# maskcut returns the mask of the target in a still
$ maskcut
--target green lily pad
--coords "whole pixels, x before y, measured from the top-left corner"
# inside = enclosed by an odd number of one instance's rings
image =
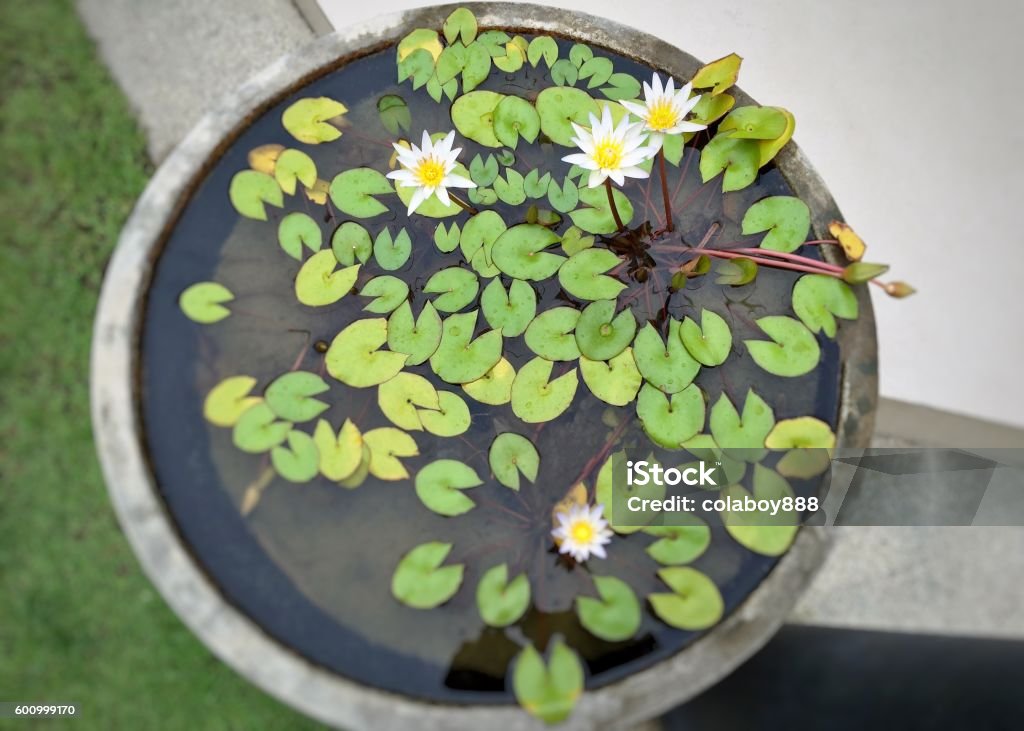
[[[241,375],[224,379],[213,388],[207,395],[204,401],[203,413],[205,419],[216,426],[225,427],[231,427],[235,425],[242,414],[252,406],[262,401],[262,397],[249,395],[257,381],[254,377]]]
[[[505,179],[499,176],[494,180],[493,187],[496,194],[499,199],[512,206],[516,206],[522,203],[526,200],[525,184],[525,178],[518,172],[510,168],[506,168]]]
[[[528,326],[525,332],[525,341],[530,350],[543,358],[553,361],[574,361],[581,356],[574,332],[581,315],[580,311],[571,307],[556,307],[540,313]]]
[[[252,453],[263,453],[284,442],[292,428],[292,423],[284,421],[277,421],[276,415],[265,402],[261,402],[253,405],[241,414],[234,426],[232,437],[234,445],[243,452]]]
[[[421,48],[413,51],[398,63],[398,83],[411,78],[413,90],[421,88],[428,84],[428,91],[432,91],[428,83],[432,81],[436,83],[435,68],[436,58],[428,50]],[[440,84],[436,88],[436,92],[432,94],[436,101],[440,101]]]
[[[460,242],[461,232],[458,223],[452,223],[450,228],[446,228],[443,222],[440,222],[435,229],[434,240],[438,250],[444,253],[449,253],[458,248]]]
[[[380,427],[366,432],[363,436],[364,444],[370,449],[371,455],[369,473],[382,480],[395,481],[408,478],[410,474],[398,458],[418,456],[419,452],[414,439],[404,431],[393,427]]]
[[[631,514],[628,508],[628,500],[632,497],[651,500],[663,500],[666,493],[666,483],[651,480],[645,485],[629,485],[626,478],[626,461],[624,452],[619,452],[608,458],[599,470],[595,485],[596,502],[605,507],[604,515],[613,531],[624,536],[642,530],[645,522],[649,522],[654,519],[656,513],[650,512],[639,515]],[[625,525],[622,516],[629,516],[630,525]],[[649,462],[654,461],[653,453],[646,458]],[[613,485],[619,485],[618,489],[613,489]]]
[[[501,405],[511,402],[511,390],[516,373],[513,367],[505,358],[501,358],[492,368],[479,379],[462,385],[465,392],[478,402],[493,405]]]
[[[530,585],[526,574],[521,574],[509,581],[508,576],[508,566],[503,563],[487,570],[480,579],[477,586],[476,599],[480,615],[486,624],[493,627],[506,627],[518,621],[526,611],[530,602]]]
[[[627,286],[612,276],[604,274],[622,263],[620,258],[609,249],[587,248],[572,255],[559,269],[558,276],[560,284],[570,295],[582,300],[612,300]]]
[[[370,280],[359,293],[362,297],[371,297],[376,298],[364,307],[365,311],[380,314],[386,314],[392,312],[404,302],[406,302],[409,295],[409,288],[405,281],[396,277],[388,275],[381,275]]]
[[[334,232],[331,243],[332,249],[338,262],[346,266],[353,266],[357,261],[364,264],[368,262],[373,252],[372,240],[367,230],[361,225],[352,221],[348,221],[341,224]]]
[[[422,503],[433,512],[450,517],[464,514],[475,507],[475,503],[461,491],[476,487],[483,484],[476,472],[469,466],[459,461],[450,459],[439,459],[423,467],[418,473],[415,480],[415,490]]]
[[[569,147],[575,146],[572,140],[576,133],[572,127],[573,122],[584,127],[590,128],[590,114],[598,116],[600,112],[597,102],[585,91],[568,86],[557,86],[543,89],[538,95],[536,101],[536,110],[539,116],[541,131],[554,143]]]
[[[587,45],[580,43],[575,43],[570,50],[569,59],[577,68],[581,67],[585,62],[593,58],[593,50]]]
[[[414,320],[410,303],[406,300],[390,316],[387,327],[387,343],[391,351],[408,355],[407,365],[418,365],[426,361],[437,350],[442,334],[442,320],[430,302],[425,303],[418,317]]]
[[[502,337],[500,331],[492,330],[472,339],[477,319],[477,309],[466,313],[453,314],[443,321],[441,341],[437,349],[430,359],[431,367],[438,376],[447,382],[456,384],[467,383],[479,379],[500,360],[502,352]]]
[[[308,144],[318,144],[338,139],[342,133],[338,128],[328,123],[328,120],[342,115],[348,111],[344,104],[326,97],[300,99],[289,106],[282,114],[282,123],[286,130],[299,141]]]
[[[299,302],[308,306],[325,306],[338,301],[348,294],[355,284],[361,265],[349,266],[336,271],[338,261],[332,250],[325,249],[313,254],[300,268],[295,281],[295,295]]]
[[[701,520],[695,516],[680,516],[686,520],[687,525],[660,526],[647,528],[643,531],[659,539],[646,548],[646,552],[661,565],[680,565],[690,563],[702,555],[711,543],[711,529]]]
[[[439,394],[435,387],[424,377],[410,372],[402,371],[378,387],[378,404],[383,414],[397,427],[410,431],[423,429],[419,409],[440,409]]]
[[[799,528],[797,515],[792,511],[780,511],[775,515],[759,512],[722,512],[722,519],[730,536],[747,549],[760,555],[779,556],[789,549]],[[775,471],[756,463],[754,469],[752,498],[756,500],[775,500],[793,497],[794,493],[786,480]],[[744,499],[752,494],[739,485],[734,485],[722,491],[722,498]]]
[[[265,402],[277,416],[290,422],[303,422],[315,418],[328,408],[328,404],[313,397],[329,390],[329,385],[317,374],[305,371],[294,371],[283,375],[274,380],[267,388],[265,394]]]
[[[505,96],[492,91],[475,90],[462,95],[453,104],[451,110],[452,120],[456,128],[461,135],[486,147],[501,147],[503,143],[495,136],[494,125],[494,117],[497,106]]]
[[[534,358],[519,369],[512,386],[511,401],[513,412],[526,423],[538,423],[553,420],[563,413],[571,404],[578,386],[578,376],[575,368],[549,382],[554,363],[542,358]]]
[[[678,629],[693,631],[705,629],[714,625],[720,620],[724,611],[724,602],[718,589],[710,578],[695,569],[688,567],[667,567],[658,571],[658,576],[672,589],[671,593],[652,593],[648,598],[655,614],[667,624]]]
[[[561,246],[564,252],[571,257],[580,252],[593,247],[595,240],[594,236],[584,236],[582,231],[577,226],[572,226],[562,234]]]
[[[485,45],[478,42],[468,44],[462,72],[463,93],[468,93],[473,90],[489,76],[492,58]]]
[[[369,218],[387,212],[387,206],[378,201],[375,196],[396,193],[390,182],[381,172],[370,168],[362,167],[347,170],[334,177],[330,185],[329,192],[331,200],[336,207],[345,214],[359,218]]]
[[[551,173],[545,173],[542,177],[538,168],[533,168],[524,178],[524,189],[528,198],[537,199],[544,197],[547,193],[548,187],[551,181]]]
[[[490,446],[489,455],[489,464],[496,479],[503,485],[517,491],[520,486],[519,476],[521,472],[531,483],[535,481],[538,473],[540,459],[538,451],[532,442],[525,437],[511,432],[505,432],[497,436]]]
[[[398,136],[404,131],[408,132],[411,126],[411,114],[407,104],[401,96],[390,94],[381,96],[377,103],[377,107],[381,122],[387,131],[393,136]]]
[[[494,243],[508,228],[499,214],[493,211],[483,211],[469,218],[465,225],[460,241],[460,248],[465,259],[471,262],[482,250],[489,261]]]
[[[583,691],[584,679],[582,664],[576,654],[564,644],[561,638],[557,636],[551,644],[549,665],[545,666],[544,660],[532,645],[527,645],[516,658],[513,673],[513,688],[517,701],[524,710],[548,724],[555,724],[567,719]]]
[[[594,88],[608,82],[613,72],[613,64],[610,59],[603,57],[593,57],[582,64],[579,68],[578,72],[579,79],[589,79],[587,86],[590,88]]]
[[[437,60],[435,68],[435,77],[437,82],[441,87],[453,80],[463,70],[467,57],[467,48],[459,42],[445,48]]]
[[[314,252],[320,250],[323,242],[323,234],[318,224],[307,214],[300,212],[293,212],[283,217],[278,228],[278,240],[281,247],[288,255],[301,262],[303,246]]]
[[[557,181],[553,179],[549,182],[547,194],[549,202],[554,209],[562,213],[568,213],[575,209],[580,200],[580,191],[574,181],[567,177],[563,181],[562,185],[559,185]]]
[[[615,406],[624,406],[632,403],[643,381],[641,374],[634,359],[633,349],[628,347],[620,353],[607,361],[593,361],[581,355],[579,365],[584,382],[595,396],[605,402]]]
[[[634,357],[640,372],[648,382],[666,393],[677,393],[692,383],[700,369],[700,364],[693,358],[685,347],[679,333],[681,328],[679,321],[670,317],[667,341],[663,341],[657,329],[650,322],[637,334],[633,346]]]
[[[704,425],[705,413],[704,395],[695,383],[675,394],[669,396],[650,384],[645,384],[640,391],[637,401],[637,413],[648,436],[659,445],[668,449],[681,449],[684,443],[700,431]]]
[[[776,423],[774,427],[766,438],[764,444],[767,448],[776,450],[797,448],[830,450],[834,448],[836,443],[836,438],[828,424],[814,417],[807,416],[782,420]]]
[[[237,173],[232,178],[229,188],[229,199],[238,213],[246,217],[263,221],[267,220],[265,204],[281,208],[283,204],[283,192],[274,178],[265,173],[252,170],[245,170]]]
[[[701,326],[688,317],[684,319],[679,331],[679,336],[687,351],[701,364],[710,367],[721,365],[727,358],[732,348],[732,334],[728,323],[718,314],[710,310],[701,309]]]
[[[295,195],[297,183],[301,182],[306,189],[312,189],[318,180],[316,165],[310,156],[299,150],[289,149],[282,152],[277,159],[274,166],[274,178],[282,190],[289,195]]]
[[[387,381],[401,371],[408,357],[406,354],[379,350],[388,339],[388,321],[381,317],[356,321],[345,328],[334,338],[325,356],[325,366],[330,375],[349,386],[358,387],[371,387]]]
[[[585,206],[568,212],[574,224],[584,231],[593,234],[612,234],[619,230],[608,202],[607,190],[602,186],[594,188],[583,188],[579,190],[579,202]],[[632,203],[627,196],[616,188],[613,191],[613,198],[617,210],[624,226],[628,226],[634,215]]]
[[[317,448],[312,437],[303,432],[293,430],[287,436],[288,447],[280,446],[274,447],[271,452],[271,463],[276,472],[285,479],[294,483],[303,483],[308,482],[318,475],[319,467],[319,457]]]
[[[504,46],[512,39],[509,35],[503,31],[499,30],[488,30],[479,34],[476,42],[485,47],[492,57],[497,57],[505,54]]]
[[[456,394],[445,391],[438,392],[439,400],[439,407],[433,411],[421,411],[419,415],[425,430],[437,436],[446,437],[453,437],[465,433],[471,425],[471,415],[468,407],[464,400]]]
[[[392,237],[389,228],[384,228],[375,239],[373,247],[374,256],[378,264],[385,270],[392,271],[399,269],[407,262],[411,254],[412,246],[410,237],[405,228],[401,229],[397,236]]]
[[[716,284],[735,286],[742,286],[751,282],[756,278],[758,271],[758,264],[750,258],[738,257],[729,260],[720,262],[718,266],[717,276],[715,280]]]
[[[703,182],[707,182],[724,171],[722,189],[724,193],[743,189],[755,181],[760,164],[760,155],[758,143],[752,140],[738,139],[720,133],[706,144],[701,153],[699,167]]]
[[[774,413],[770,406],[752,389],[748,389],[744,404],[742,418],[728,396],[723,392],[712,408],[709,417],[709,427],[716,443],[728,453],[746,461],[757,462],[763,457],[765,440],[775,424]]]
[[[558,59],[551,67],[550,73],[552,82],[559,86],[572,86],[578,81],[578,68],[568,59]]]
[[[624,100],[631,100],[637,98],[641,92],[641,83],[634,77],[625,73],[612,73],[608,80],[609,85],[601,89],[601,93],[607,98],[614,101]],[[681,140],[681,136],[675,135],[670,135],[664,140],[677,139]]]
[[[479,281],[473,271],[456,266],[452,266],[438,271],[429,278],[423,288],[423,293],[440,295],[433,300],[434,307],[441,312],[456,312],[474,301],[479,291]]]
[[[530,143],[535,141],[540,131],[540,119],[537,111],[529,101],[515,96],[506,96],[499,102],[494,111],[493,120],[493,131],[496,138],[504,145],[515,150],[520,136]]]
[[[537,67],[542,59],[546,62],[549,68],[557,61],[559,53],[558,47],[555,39],[549,36],[537,36],[531,40],[527,52],[527,57],[531,66]]]
[[[507,292],[500,279],[496,278],[484,289],[479,302],[485,318],[492,328],[501,331],[503,337],[514,337],[522,334],[534,318],[536,313],[536,294],[531,286],[524,281],[513,279]]]
[[[364,483],[369,474],[369,470],[372,454],[368,445],[361,443],[361,453],[358,465],[353,473],[347,477],[338,481],[338,485],[346,489],[356,489]]]
[[[600,599],[584,596],[576,598],[576,611],[582,625],[592,634],[606,641],[613,642],[623,641],[635,635],[641,624],[641,607],[631,587],[624,580],[611,576],[594,576],[593,580]]]
[[[711,96],[717,96],[735,84],[738,77],[739,69],[743,59],[734,52],[727,56],[708,63],[695,74],[692,80],[693,87],[697,89],[711,88]]]
[[[328,479],[337,482],[353,476],[362,461],[364,444],[360,430],[350,419],[346,419],[337,435],[328,421],[320,418],[314,430],[313,439],[318,451],[319,471]]]
[[[743,106],[733,109],[719,126],[719,132],[730,132],[732,137],[737,139],[770,140],[776,139],[785,132],[787,125],[786,116],[778,109],[773,107]]]
[[[475,17],[469,9],[461,7],[453,11],[444,22],[443,31],[446,41],[452,45],[460,36],[464,45],[468,45],[473,42],[477,34],[477,22]]]
[[[837,331],[836,317],[852,320],[858,317],[858,304],[856,296],[846,283],[836,278],[823,275],[809,274],[799,279],[793,289],[792,304],[795,313],[811,332],[816,333],[822,331],[830,338],[835,338]]]
[[[615,315],[616,302],[612,300],[598,300],[590,304],[582,311],[575,329],[576,342],[582,354],[592,360],[608,360],[622,352],[633,340],[636,330],[636,320],[631,310],[627,308]]]
[[[742,233],[746,235],[766,231],[768,232],[760,244],[761,248],[783,252],[792,252],[799,248],[807,238],[810,228],[810,211],[806,203],[793,196],[772,196],[759,201],[750,207],[745,214],[742,223]]]
[[[404,556],[397,566],[391,582],[392,595],[405,605],[418,609],[432,609],[448,601],[457,591],[463,580],[463,565],[440,566],[451,551],[452,544],[440,542],[429,542],[417,546]]]
[[[504,231],[494,243],[492,251],[492,262],[504,273],[511,277],[528,280],[539,281],[552,276],[565,261],[565,257],[542,251],[560,240],[558,234],[543,226],[536,224],[521,224]]]
[[[469,167],[470,179],[479,186],[484,187],[490,186],[497,177],[499,172],[499,164],[493,154],[488,155],[485,160],[479,153],[472,160]]]
[[[201,282],[190,286],[183,291],[179,299],[179,306],[182,311],[190,320],[203,324],[211,324],[222,320],[231,314],[229,309],[221,304],[234,299],[234,295],[225,286],[215,282]]]
[[[707,94],[702,95],[699,102],[695,106],[693,110],[693,122],[709,125],[723,117],[735,104],[735,98],[729,94],[724,93],[714,96]]]
[[[800,321],[784,316],[769,316],[760,318],[756,322],[758,327],[770,337],[773,341],[748,340],[744,341],[752,358],[764,370],[776,375],[787,377],[794,377],[806,374],[814,369],[820,358],[820,348],[813,334]]]
[[[784,108],[778,107],[774,107],[785,117],[787,124],[784,132],[778,137],[774,139],[757,141],[760,159],[759,162],[762,167],[772,160],[791,138],[795,130],[795,118],[793,114]]]

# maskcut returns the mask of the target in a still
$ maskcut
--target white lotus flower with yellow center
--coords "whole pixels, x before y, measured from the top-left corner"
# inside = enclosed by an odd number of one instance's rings
[[[607,521],[602,516],[604,506],[600,504],[592,506],[578,504],[571,506],[567,511],[555,513],[559,524],[552,532],[561,553],[568,554],[578,562],[584,562],[592,555],[602,559],[607,557],[604,546],[610,542],[612,534]]]
[[[613,124],[610,108],[605,106],[600,121],[594,114],[589,115],[591,126],[589,130],[573,122],[572,127],[577,135],[571,139],[583,152],[564,156],[562,160],[590,171],[588,187],[593,188],[599,186],[609,178],[618,185],[623,185],[626,178],[647,178],[650,174],[638,166],[651,156],[658,149],[645,146],[646,136],[643,123],[630,123],[628,116],[624,116],[617,126]]]
[[[644,82],[644,104],[628,101],[620,102],[630,113],[642,120],[643,128],[650,133],[649,141],[654,150],[661,149],[665,136],[705,130],[707,125],[685,120],[687,116],[701,99],[701,95],[691,97],[692,84],[688,83],[676,91],[674,80],[670,77],[664,87],[658,74],[654,72],[651,84]]]
[[[442,140],[433,143],[428,133],[424,131],[420,148],[414,145],[408,148],[393,142],[401,169],[388,173],[387,177],[395,180],[400,186],[416,188],[409,202],[408,211],[410,215],[425,201],[432,195],[436,196],[446,207],[452,203],[447,188],[477,188],[474,182],[460,175],[453,174],[461,148],[451,149],[455,139],[455,132],[451,131]]]

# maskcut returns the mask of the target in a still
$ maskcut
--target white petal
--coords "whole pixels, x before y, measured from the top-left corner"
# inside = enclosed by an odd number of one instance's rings
[[[649,173],[641,168],[637,167],[625,167],[619,171],[623,176],[633,178],[644,179],[649,177]]]
[[[652,75],[652,82],[651,87],[653,92],[652,96],[659,96],[663,94],[663,88],[661,80],[658,74],[655,71]]]
[[[590,169],[596,169],[596,166],[589,155],[581,153],[575,153],[563,157],[562,161]]]
[[[669,77],[666,84],[664,88],[664,95],[670,98],[674,96],[675,90],[675,83],[673,78]]]
[[[451,201],[449,195],[445,186],[441,185],[436,188],[435,193],[438,199],[446,206],[451,206]]]
[[[590,552],[595,556],[602,559],[608,558],[606,552],[602,545],[598,544],[590,546]]]
[[[606,171],[608,175],[616,185],[621,186],[625,183],[625,179],[621,171],[616,169],[617,170],[608,170]]]
[[[647,107],[634,102],[624,100],[620,100],[620,104],[636,117],[646,120],[649,116]]]
[[[410,201],[407,214],[410,215],[428,198],[432,191],[425,187],[419,187],[414,193]]]
[[[444,176],[442,183],[444,186],[449,187],[465,188],[467,189],[476,188],[477,184],[471,180],[457,174],[449,174]]]
[[[604,171],[598,169],[591,172],[589,176],[588,183],[588,188],[595,188],[601,185],[607,177]]]

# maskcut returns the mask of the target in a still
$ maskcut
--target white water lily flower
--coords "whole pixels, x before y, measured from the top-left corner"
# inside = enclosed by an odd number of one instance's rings
[[[606,559],[604,546],[610,542],[612,534],[607,522],[602,516],[604,506],[599,503],[591,507],[587,505],[573,505],[568,511],[555,513],[559,524],[551,533],[558,543],[560,553],[569,555],[578,562],[586,561],[591,555]]]
[[[562,160],[590,171],[588,187],[595,188],[609,178],[618,185],[623,185],[626,178],[647,178],[649,173],[637,166],[654,154],[657,149],[644,146],[646,136],[643,123],[631,123],[625,115],[616,127],[613,123],[610,108],[605,106],[600,121],[594,114],[590,115],[591,128],[588,130],[573,122],[572,126],[577,135],[572,140],[583,152],[562,157]]]
[[[412,144],[410,149],[393,142],[401,169],[388,173],[387,177],[395,180],[400,186],[417,188],[408,205],[408,214],[412,214],[418,207],[432,195],[436,196],[447,207],[451,202],[447,188],[473,188],[477,187],[473,181],[451,172],[456,167],[456,159],[462,148],[451,149],[455,139],[455,131],[449,132],[445,138],[436,143],[432,142],[429,134],[424,130],[420,148]]]
[[[650,145],[656,150],[661,148],[665,136],[700,131],[706,129],[706,125],[684,120],[701,99],[701,95],[691,97],[692,83],[687,83],[677,91],[674,87],[674,81],[670,76],[664,88],[658,74],[654,72],[651,84],[644,82],[644,104],[628,101],[620,102],[628,111],[643,121],[644,129],[650,133]]]

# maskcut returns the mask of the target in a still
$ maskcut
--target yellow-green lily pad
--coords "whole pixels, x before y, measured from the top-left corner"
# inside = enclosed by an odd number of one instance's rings
[[[578,376],[575,368],[553,380],[549,380],[554,363],[542,358],[535,358],[521,367],[514,380],[511,393],[511,403],[513,411],[519,418],[528,423],[546,422],[555,419],[569,408],[575,395],[578,384]]]
[[[553,361],[573,361],[581,356],[574,331],[580,318],[580,311],[571,307],[556,307],[540,313],[528,326],[525,332],[525,341],[530,350],[543,358]]]
[[[774,413],[770,406],[751,388],[747,393],[743,409],[742,418],[728,396],[723,392],[711,410],[709,418],[709,427],[716,444],[727,452],[745,461],[755,462],[763,458],[765,440],[775,425]]]
[[[781,511],[774,515],[756,511],[752,512],[724,511],[722,517],[729,535],[748,550],[761,555],[778,556],[786,552],[792,544],[798,530],[799,515],[792,511]],[[742,500],[748,496],[756,500],[776,500],[793,497],[794,493],[786,480],[775,471],[760,464],[754,464],[753,495],[740,485],[732,485],[721,492],[722,497]]]
[[[461,7],[455,10],[448,16],[443,25],[443,32],[446,40],[449,44],[453,44],[461,37],[463,44],[467,46],[475,40],[477,32],[477,22],[475,17],[469,9]]]
[[[503,95],[492,91],[475,90],[462,95],[454,103],[451,108],[451,117],[456,128],[461,135],[486,147],[501,147],[503,143],[495,136],[494,127],[494,114],[497,107],[504,97]]]
[[[265,402],[277,416],[290,422],[303,422],[315,418],[328,408],[328,404],[313,397],[329,390],[329,385],[317,374],[305,371],[294,371],[280,376],[267,387],[265,394]]]
[[[700,364],[711,367],[720,365],[725,362],[732,348],[732,332],[727,322],[719,314],[707,309],[701,309],[701,326],[688,317],[684,319],[679,331],[679,336],[686,349]]]
[[[267,220],[265,205],[270,205],[280,208],[284,203],[283,192],[275,179],[268,174],[252,170],[243,170],[234,175],[229,186],[229,199],[238,213],[245,217],[263,221]]]
[[[462,384],[464,391],[478,402],[491,405],[501,405],[511,402],[511,390],[516,374],[515,370],[508,360],[501,358],[484,376],[474,381]]]
[[[388,208],[374,197],[395,192],[390,182],[383,174],[372,168],[362,167],[347,170],[335,176],[330,185],[329,192],[331,200],[338,209],[345,214],[359,218],[369,218],[387,212]]]
[[[566,86],[544,88],[538,95],[536,101],[536,109],[539,115],[541,131],[554,143],[565,146],[574,146],[572,139],[576,134],[571,123],[590,128],[590,114],[597,116],[601,113],[597,103],[586,91]]]
[[[353,489],[357,488],[363,484],[369,475],[369,468],[372,454],[368,445],[362,442],[360,460],[354,472],[349,476],[338,481],[339,486],[348,489]]]
[[[282,152],[277,159],[274,168],[274,178],[282,190],[289,195],[295,195],[297,183],[301,183],[307,189],[313,188],[318,179],[316,166],[311,157],[304,152],[294,149],[289,149]]]
[[[487,625],[494,627],[506,627],[518,621],[529,607],[531,592],[528,578],[524,572],[509,581],[507,564],[502,563],[487,570],[479,580],[476,593],[477,606],[481,617]]]
[[[414,373],[403,371],[381,384],[378,389],[378,404],[383,414],[397,427],[407,430],[422,430],[423,427],[418,409],[431,409],[436,410],[440,408],[439,395],[435,387],[424,377]]]
[[[451,315],[443,321],[441,339],[438,348],[430,358],[430,363],[434,372],[446,382],[456,384],[467,383],[479,379],[498,362],[502,354],[502,337],[500,331],[492,330],[472,339],[477,319],[477,309],[469,312]]]
[[[258,380],[250,376],[240,375],[227,378],[218,383],[206,396],[203,409],[204,417],[208,421],[216,426],[225,427],[231,427],[235,425],[242,414],[252,406],[260,402],[262,397],[249,395]]]
[[[299,141],[308,144],[318,144],[338,139],[342,134],[341,130],[326,121],[342,115],[348,111],[346,105],[327,97],[317,97],[300,99],[289,106],[282,114],[282,123],[286,130]]]
[[[771,342],[758,340],[746,340],[745,343],[752,358],[763,369],[773,374],[785,377],[794,377],[806,374],[813,370],[820,360],[820,348],[815,337],[806,326],[799,321],[785,316],[766,316],[758,319],[755,324],[771,338]]]
[[[717,623],[722,617],[724,610],[724,603],[720,592],[709,577],[693,568],[672,566],[659,570],[658,575],[671,589],[672,593],[655,593],[648,596],[654,613],[665,623],[678,629],[693,631],[706,629]]]
[[[435,410],[420,410],[419,415],[424,429],[434,435],[444,437],[453,437],[465,433],[471,425],[471,415],[468,407],[464,400],[455,393],[439,391],[439,407]]]
[[[626,464],[625,453],[620,451],[608,458],[599,470],[595,485],[596,502],[604,506],[604,515],[613,531],[624,536],[642,530],[645,524],[654,519],[656,513],[649,511],[638,515],[628,510],[628,502],[631,497],[650,500],[663,500],[666,493],[666,483],[650,480],[646,485],[628,484],[626,477]],[[648,463],[655,460],[652,453],[647,458]],[[629,525],[625,524],[624,516],[629,516]],[[619,485],[618,489],[612,489],[615,484]]]
[[[608,201],[607,190],[602,186],[594,188],[583,188],[579,190],[579,201],[583,206],[569,212],[569,216],[577,227],[591,234],[612,234],[617,232],[618,226]],[[628,226],[633,217],[634,212],[632,204],[628,197],[616,188],[613,192],[613,198],[617,212],[624,226]]]
[[[501,331],[503,337],[514,337],[522,334],[534,318],[536,313],[536,294],[530,284],[518,279],[513,279],[507,291],[499,278],[495,278],[484,290],[481,296],[480,304],[485,318],[492,328]]]
[[[235,297],[228,288],[221,284],[214,282],[202,282],[192,285],[183,291],[179,299],[179,306],[182,311],[189,319],[202,324],[212,324],[230,316],[230,310],[221,303],[232,301]]]
[[[690,563],[702,555],[711,543],[711,529],[698,517],[689,515],[679,517],[685,520],[685,525],[658,526],[645,528],[644,532],[659,539],[647,546],[646,551],[654,560],[663,565],[680,565]]]
[[[531,482],[535,481],[539,470],[540,456],[534,444],[524,436],[511,432],[506,432],[498,435],[492,443],[489,450],[489,464],[496,479],[503,485],[517,491],[520,486],[519,476],[521,472]]]
[[[442,337],[442,320],[430,302],[425,303],[418,317],[414,320],[410,303],[406,300],[390,316],[387,327],[387,337],[388,347],[394,352],[407,354],[407,365],[418,365],[426,361],[436,351]]]
[[[550,660],[547,666],[537,650],[528,644],[516,658],[512,676],[514,693],[520,706],[530,714],[548,724],[556,724],[568,718],[583,691],[584,677],[582,664],[574,651],[568,648],[559,636],[550,643]]]
[[[403,604],[416,609],[432,609],[448,601],[457,591],[463,580],[463,565],[440,566],[451,551],[452,544],[440,542],[428,542],[415,547],[403,557],[397,566],[391,582],[392,595]]]
[[[333,340],[325,356],[326,369],[331,376],[347,385],[355,387],[366,387],[375,386],[388,380],[401,371],[408,357],[406,354],[379,350],[388,339],[387,319],[379,318],[355,321],[341,331]]]
[[[411,238],[404,227],[396,236],[392,237],[389,229],[385,227],[375,239],[373,249],[375,260],[384,270],[393,271],[399,269],[407,262],[411,254],[412,249]]]
[[[361,265],[357,264],[337,270],[338,261],[332,250],[325,249],[313,254],[300,268],[295,281],[295,294],[299,302],[308,306],[326,306],[336,302],[348,294],[355,284]]]
[[[734,52],[724,57],[711,62],[702,67],[694,76],[692,80],[693,87],[697,89],[711,88],[711,96],[717,96],[735,84],[738,77],[739,70],[743,59]]]
[[[631,587],[624,580],[611,576],[594,576],[593,581],[600,598],[581,596],[576,599],[576,611],[582,625],[592,634],[606,641],[613,642],[623,641],[635,635],[641,624],[641,607]]]
[[[621,263],[620,258],[609,249],[585,248],[571,256],[559,269],[558,276],[560,284],[570,295],[583,300],[607,300],[616,298],[621,291],[627,287],[624,283],[606,273]]]
[[[634,350],[628,347],[620,353],[607,361],[593,361],[581,355],[579,362],[580,371],[584,381],[594,395],[603,401],[615,406],[624,406],[630,404],[635,398],[643,380],[634,358]]]
[[[647,381],[666,393],[677,393],[692,383],[700,369],[700,365],[687,350],[680,336],[680,322],[670,317],[667,341],[663,341],[657,329],[649,323],[637,334],[633,344],[634,357],[640,372]]]
[[[793,288],[792,297],[792,305],[795,313],[809,330],[814,333],[822,331],[830,338],[835,338],[837,331],[836,317],[852,320],[858,317],[858,304],[855,294],[846,283],[836,278],[824,275],[809,274],[801,277]]]
[[[457,312],[465,307],[475,300],[479,290],[479,281],[477,276],[473,271],[456,266],[452,266],[438,271],[431,276],[423,287],[423,292],[429,294],[439,294],[433,301],[434,308],[441,312]]]
[[[575,327],[575,337],[580,353],[592,360],[608,360],[622,352],[633,340],[636,333],[636,320],[631,310],[627,308],[615,315],[616,304],[615,300],[598,300],[590,304],[583,310]]]
[[[364,264],[368,262],[373,252],[373,245],[369,232],[361,225],[353,221],[348,221],[343,223],[337,228],[332,236],[331,246],[338,262],[346,266],[353,266],[357,261]]]
[[[505,96],[495,108],[493,116],[493,131],[496,138],[505,146],[513,149],[517,147],[520,136],[530,143],[535,141],[540,131],[540,118],[534,106],[528,100],[514,96]]]
[[[319,471],[327,478],[336,482],[349,478],[354,474],[362,462],[364,445],[361,432],[350,419],[346,419],[337,435],[329,422],[325,419],[319,419],[314,430],[313,439],[318,451]]]
[[[656,443],[668,449],[681,449],[685,442],[702,430],[705,417],[705,404],[703,394],[696,384],[691,384],[681,391],[670,396],[650,384],[645,384],[640,391],[637,401],[637,413],[648,436]]]
[[[370,449],[371,455],[369,466],[369,473],[382,480],[395,481],[408,478],[409,474],[399,458],[418,456],[419,452],[415,441],[408,433],[393,427],[380,427],[367,431],[363,436],[364,444]]]
[[[293,212],[286,215],[281,221],[278,228],[278,240],[281,247],[290,257],[301,261],[303,245],[313,252],[319,251],[323,242],[323,234],[318,224],[308,215],[302,212]]]
[[[439,459],[423,467],[416,476],[415,483],[416,494],[424,505],[434,512],[449,517],[464,514],[475,507],[474,501],[461,492],[483,484],[476,472],[469,466],[459,461],[450,459]]]
[[[783,252],[792,252],[799,248],[807,238],[810,228],[810,210],[805,202],[794,196],[771,196],[757,202],[746,211],[742,221],[742,233],[746,235],[767,231],[760,245],[761,248]]]

